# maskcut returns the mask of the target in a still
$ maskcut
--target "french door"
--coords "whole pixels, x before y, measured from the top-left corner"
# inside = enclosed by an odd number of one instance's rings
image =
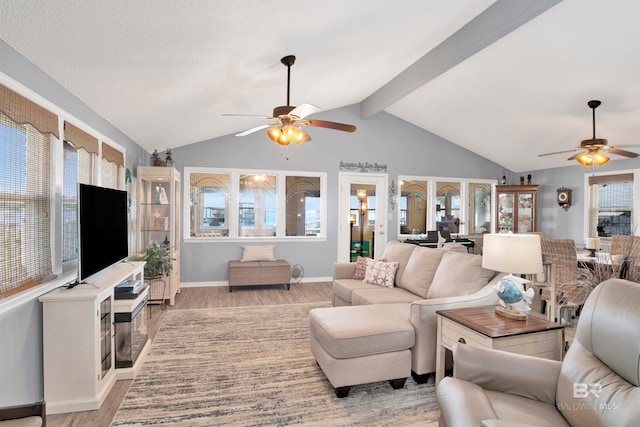
[[[388,207],[388,175],[384,174],[340,172],[339,177],[338,253],[337,260],[341,262],[355,261],[358,255],[370,258],[381,257],[387,241],[386,227]]]

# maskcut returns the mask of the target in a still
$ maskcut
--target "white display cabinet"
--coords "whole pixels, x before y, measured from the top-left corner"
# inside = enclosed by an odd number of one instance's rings
[[[43,348],[44,392],[47,414],[51,414],[98,409],[116,381],[114,334],[114,287],[127,280],[144,280],[143,274],[144,262],[121,262],[106,269],[71,289],[64,287],[58,288],[40,297],[43,311]]]
[[[162,280],[150,280],[149,301],[163,302],[168,301],[171,306],[175,303],[175,297],[180,288],[180,238],[179,234],[180,220],[180,173],[171,167],[137,166],[137,239],[138,245],[137,252],[141,257],[144,253],[148,244],[155,242],[164,248],[173,260],[173,268],[167,277],[161,277]]]

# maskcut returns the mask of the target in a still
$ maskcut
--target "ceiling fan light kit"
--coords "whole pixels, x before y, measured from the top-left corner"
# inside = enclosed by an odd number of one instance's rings
[[[272,141],[282,146],[287,146],[294,142],[297,144],[304,142],[310,141],[311,137],[303,130],[302,125],[309,126],[321,127],[348,132],[355,132],[356,126],[348,124],[320,120],[306,119],[307,116],[320,111],[320,108],[311,104],[302,104],[296,107],[290,105],[290,83],[291,67],[295,62],[296,57],[293,55],[287,55],[281,59],[281,63],[287,67],[287,105],[274,107],[272,117],[266,117],[266,119],[276,121],[266,125],[261,125],[236,134],[236,136],[245,136],[263,129],[267,129],[266,134]],[[236,114],[224,114],[228,117]]]
[[[595,113],[595,109],[601,105],[601,101],[597,100],[592,100],[587,103],[588,107],[592,109],[592,125],[593,133],[592,138],[581,141],[580,147],[572,150],[568,150],[550,153],[541,154],[538,156],[544,156],[572,152],[578,152],[566,160],[575,160],[584,166],[601,165],[607,163],[610,159],[603,151],[623,156],[629,158],[634,158],[639,155],[633,152],[627,151],[614,146],[609,146],[607,139],[601,138],[596,138]]]

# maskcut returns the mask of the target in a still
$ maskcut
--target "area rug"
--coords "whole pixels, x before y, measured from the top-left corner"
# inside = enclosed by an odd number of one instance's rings
[[[317,365],[309,347],[308,313],[310,309],[329,305],[315,303],[267,306],[206,309],[174,310],[167,312],[141,370],[128,391],[112,422],[111,426],[283,426],[287,425],[324,426],[398,426],[407,425],[436,426],[439,415],[432,378],[428,383],[419,385],[410,377],[403,389],[394,390],[388,382],[354,386],[346,398],[338,399],[322,371]]]

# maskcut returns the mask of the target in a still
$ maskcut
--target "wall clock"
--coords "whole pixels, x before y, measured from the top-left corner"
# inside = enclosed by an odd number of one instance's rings
[[[572,190],[567,188],[562,187],[562,188],[557,189],[557,200],[558,204],[566,210],[567,209],[571,206],[571,194]]]

